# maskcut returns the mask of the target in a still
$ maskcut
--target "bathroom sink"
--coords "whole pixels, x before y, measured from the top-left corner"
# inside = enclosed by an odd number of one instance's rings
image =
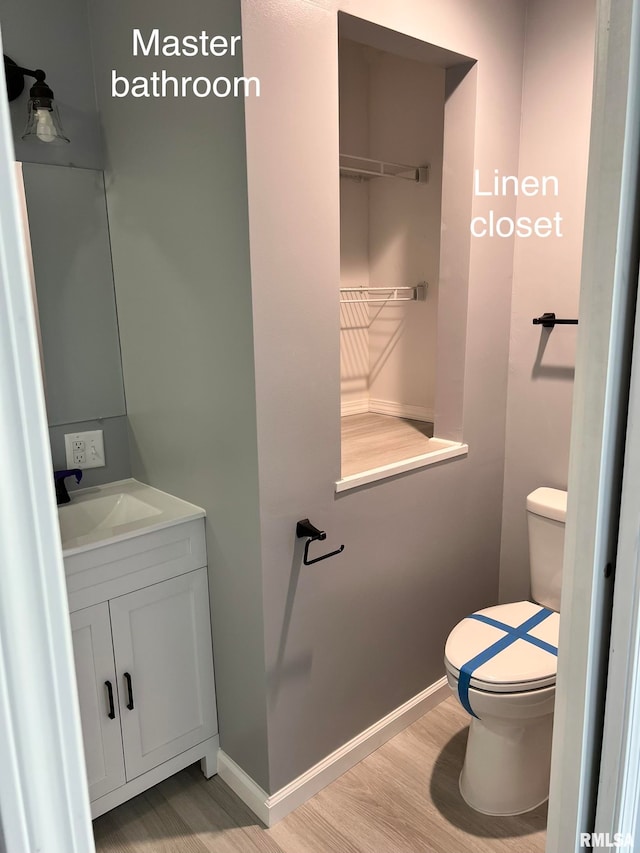
[[[94,531],[112,529],[136,521],[160,514],[160,510],[129,494],[120,492],[115,494],[96,497],[89,500],[82,500],[59,508],[59,517],[61,536],[63,542],[90,534]]]
[[[131,537],[152,530],[204,516],[204,511],[200,508],[135,480],[131,479],[107,485],[72,491],[70,503],[57,507],[64,556]]]

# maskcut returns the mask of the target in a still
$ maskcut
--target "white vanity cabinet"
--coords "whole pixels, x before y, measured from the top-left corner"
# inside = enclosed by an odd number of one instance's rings
[[[92,817],[99,815],[199,759],[206,776],[215,774],[218,743],[207,573],[203,521],[194,520],[65,558],[73,643]]]
[[[90,799],[95,800],[126,783],[118,707],[116,679],[108,604],[103,603],[71,613],[71,624],[73,645]]]

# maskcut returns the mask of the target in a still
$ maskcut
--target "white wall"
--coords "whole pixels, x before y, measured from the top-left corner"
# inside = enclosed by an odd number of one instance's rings
[[[591,109],[595,27],[595,0],[532,0],[528,3],[519,175],[557,175],[560,189],[559,198],[518,198],[518,215],[535,217],[561,211],[563,238],[519,239],[515,247],[505,458],[504,500],[500,576],[500,599],[506,601],[526,598],[529,594],[528,544],[525,505],[526,495],[538,486],[567,488],[571,412],[577,326],[557,326],[552,332],[532,325],[532,318],[551,310],[559,317],[578,318],[578,307]]]
[[[339,44],[340,152],[364,157],[369,155],[369,70],[367,47],[342,39]],[[368,410],[369,396],[369,307],[358,294],[345,294],[342,298],[362,303],[340,306],[341,404],[344,414]],[[370,182],[341,177],[340,182],[340,287],[360,287],[369,285],[369,228]]]
[[[322,2],[242,0],[245,72],[262,76],[263,96],[246,103],[247,155],[256,384],[266,659],[268,675],[269,790],[276,790],[350,738],[443,676],[443,645],[450,628],[469,611],[496,602],[502,504],[504,433],[513,241],[476,241],[468,256],[468,324],[453,331],[466,344],[463,436],[470,446],[469,456],[335,497],[340,465],[339,313],[335,290],[340,270],[338,147],[337,12],[338,8],[478,60],[473,162],[484,170],[517,171],[525,6],[515,0],[332,0]],[[326,547],[346,546],[342,555],[309,568],[301,567],[301,550],[295,539],[295,521],[305,516],[327,531]],[[462,292],[466,311],[466,282],[458,277],[467,262],[459,251],[440,272],[441,298],[450,306]],[[455,211],[448,208],[443,228],[467,236],[467,186]],[[499,214],[515,214],[514,199],[499,199]],[[420,55],[422,45],[411,42],[411,50]]]
[[[428,184],[416,184],[392,179],[373,182],[370,191],[370,254],[371,286],[409,286],[428,281],[427,301],[370,310],[370,398],[374,401],[392,402],[411,407],[426,420],[434,419],[441,210],[444,115],[445,69],[378,51],[371,65],[371,98],[370,145],[374,156],[387,161],[419,165],[431,164]]]
[[[419,185],[401,180],[381,179],[357,183],[345,177],[340,180],[341,286],[412,286],[428,280],[429,286],[427,302],[364,306],[341,306],[341,381],[343,414],[353,410],[354,405],[374,411],[387,402],[412,409],[412,413],[433,421],[435,405],[436,349],[441,212],[445,69],[382,51],[342,38],[340,44],[340,149],[342,153],[416,165],[432,164],[429,183]],[[355,301],[358,297],[352,294],[344,297]]]

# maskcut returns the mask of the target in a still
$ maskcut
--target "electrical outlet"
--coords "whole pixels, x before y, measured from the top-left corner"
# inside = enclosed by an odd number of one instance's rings
[[[105,457],[102,429],[80,433],[65,434],[65,444],[67,467],[83,469],[105,466]]]
[[[72,440],[72,467],[78,467],[86,463],[86,448],[85,441],[76,438]],[[69,466],[69,462],[67,458],[67,463]]]

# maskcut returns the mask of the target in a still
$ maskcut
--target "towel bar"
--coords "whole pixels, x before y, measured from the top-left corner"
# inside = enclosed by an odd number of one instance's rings
[[[533,325],[541,325],[545,328],[552,328],[556,325],[560,324],[565,325],[577,325],[579,321],[576,319],[557,319],[555,313],[551,312],[547,312],[541,316],[532,320]]]

